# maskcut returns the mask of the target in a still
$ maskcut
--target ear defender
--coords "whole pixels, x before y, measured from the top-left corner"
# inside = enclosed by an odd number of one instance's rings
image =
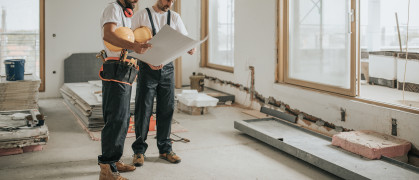
[[[129,18],[133,16],[133,10],[130,8],[124,8],[124,15]]]
[[[124,12],[124,15],[129,18],[133,16],[133,12],[132,8],[128,8],[124,7],[120,1],[119,0],[115,1],[121,6]]]

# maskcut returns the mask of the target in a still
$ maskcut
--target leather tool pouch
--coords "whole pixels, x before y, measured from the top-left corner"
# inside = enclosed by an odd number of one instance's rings
[[[128,64],[128,62],[124,62],[117,60],[109,60],[104,63],[100,72],[101,79],[107,81],[112,81],[125,83],[132,84],[134,81],[139,71],[138,69],[133,66]]]

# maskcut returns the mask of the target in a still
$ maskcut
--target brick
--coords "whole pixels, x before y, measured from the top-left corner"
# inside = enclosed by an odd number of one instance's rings
[[[411,148],[411,143],[405,140],[389,135],[367,130],[360,131],[342,132],[337,134],[332,137],[332,145],[338,146],[346,150],[370,159],[380,159],[382,155],[389,157],[395,157],[404,156],[408,153]]]
[[[23,152],[22,148],[18,148],[20,147],[16,148],[10,148],[0,149],[0,156],[4,156],[18,154],[24,153]]]
[[[43,145],[31,145],[33,146],[29,146],[23,147],[23,151],[24,153],[28,152],[32,152],[39,151],[43,150]]]

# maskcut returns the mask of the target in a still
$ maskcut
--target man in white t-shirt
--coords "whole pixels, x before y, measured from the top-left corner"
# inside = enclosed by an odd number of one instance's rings
[[[146,152],[148,145],[146,141],[149,128],[150,118],[153,112],[154,96],[158,102],[156,102],[157,146],[159,150],[160,158],[165,159],[172,163],[178,163],[182,160],[173,151],[170,137],[172,120],[174,109],[174,66],[172,62],[165,65],[155,66],[139,61],[139,67],[140,67],[137,80],[137,85],[135,103],[135,127],[136,139],[132,146],[134,153],[133,165],[138,166],[142,166],[144,162],[144,153]],[[152,30],[153,36],[166,24],[184,35],[188,34],[179,14],[169,10],[175,0],[156,0],[155,6],[140,11],[135,14],[132,19],[132,29],[134,30],[140,27],[145,26]],[[195,48],[187,52],[192,55],[195,51]]]
[[[102,78],[102,85],[103,101],[102,99],[103,117],[105,124],[101,134],[101,144],[102,154],[98,156],[98,160],[101,170],[99,179],[102,180],[126,179],[120,176],[119,172],[131,171],[135,170],[135,166],[124,164],[120,159],[123,153],[124,144],[127,133],[130,116],[131,85],[123,81],[118,81],[112,78],[110,74],[127,73],[125,72],[113,72],[113,67],[121,67],[124,63],[119,63],[121,52],[111,51],[104,45],[107,56],[106,61],[103,67],[112,67],[112,68],[102,68],[101,74],[111,77],[107,79]],[[150,48],[150,44],[131,42],[117,36],[115,30],[120,27],[126,27],[131,28],[131,17],[133,14],[133,9],[139,0],[119,0],[109,4],[103,12],[100,23],[103,40],[123,49],[130,49],[141,54]]]

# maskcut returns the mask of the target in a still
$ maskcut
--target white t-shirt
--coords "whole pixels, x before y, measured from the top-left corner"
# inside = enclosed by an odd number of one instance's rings
[[[132,18],[132,26],[131,28],[133,31],[138,28],[144,26],[148,27],[152,31],[151,23],[150,22],[148,13],[146,9],[143,9],[142,11],[136,12]],[[168,14],[167,12],[161,13],[162,14],[156,12],[152,7],[149,7],[152,17],[154,25],[156,30],[156,35],[162,27],[167,24],[167,18]],[[170,28],[171,27],[177,31],[185,35],[189,35],[182,20],[179,14],[173,11],[169,11],[171,12]]]
[[[115,23],[117,27],[127,27],[131,28],[131,18],[129,18],[125,17],[122,7],[117,3],[116,2],[112,2],[104,9],[100,22],[101,31],[102,37],[104,36],[103,27],[106,23]],[[121,52],[115,52],[111,51],[106,47],[104,43],[103,44],[108,57],[119,57],[120,53]]]

